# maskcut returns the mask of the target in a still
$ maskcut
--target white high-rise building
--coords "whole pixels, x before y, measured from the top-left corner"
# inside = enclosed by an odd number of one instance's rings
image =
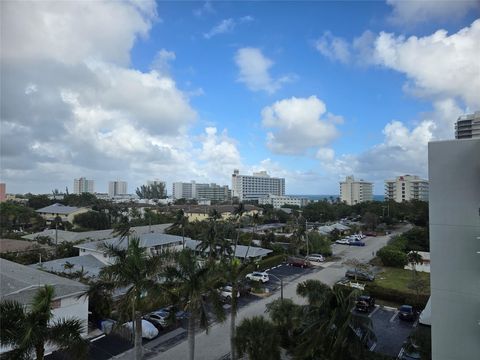
[[[174,199],[182,199],[180,198],[189,199],[208,200],[219,201],[227,201],[231,199],[231,191],[227,185],[218,185],[214,183],[208,184],[197,183],[194,181],[189,182],[191,183],[177,182],[173,183],[172,190],[172,194]]]
[[[477,112],[460,116],[455,124],[455,138],[457,139],[476,138],[480,138],[480,111],[475,111]]]
[[[399,202],[414,200],[428,201],[429,195],[429,185],[428,180],[421,179],[419,176],[411,175],[404,175],[392,180],[385,180],[385,200],[392,200]]]
[[[88,180],[84,177],[82,177],[78,179],[74,179],[74,193],[76,194],[89,193],[94,193],[94,180]]]
[[[280,196],[285,195],[285,178],[280,178],[270,177],[265,170],[255,173],[252,175],[240,175],[239,170],[235,169],[232,175],[232,196],[237,197],[239,201],[258,200],[270,194]]]
[[[431,276],[431,299],[432,360],[468,360],[478,358],[480,351],[480,198],[480,138],[431,142],[429,146],[429,167],[430,189],[429,209]]]
[[[355,180],[353,175],[346,177],[345,181],[340,182],[340,197],[341,201],[346,203],[349,205],[353,205],[359,203],[373,200],[373,183],[362,180],[364,179]]]
[[[116,196],[126,195],[127,193],[127,183],[128,182],[116,180],[118,181],[110,181],[108,187],[108,193],[110,198],[112,198]]]

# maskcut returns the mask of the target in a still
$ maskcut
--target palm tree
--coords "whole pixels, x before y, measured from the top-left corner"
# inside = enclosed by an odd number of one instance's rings
[[[131,228],[131,224],[129,219],[128,216],[122,216],[119,222],[115,225],[113,227],[112,236],[118,236],[122,241],[125,237],[127,240],[127,245],[129,242],[130,236],[132,233]]]
[[[216,289],[221,277],[213,260],[208,261],[208,263],[202,265],[198,263],[193,252],[187,249],[178,253],[176,257],[176,266],[169,266],[165,269],[166,283],[171,287],[176,289],[178,300],[183,304],[183,309],[189,313],[188,326],[189,359],[193,360],[195,352],[195,332],[198,320],[201,328],[208,332],[210,322],[207,312],[207,305],[211,303],[217,320],[223,321],[225,316],[218,291]]]
[[[302,319],[301,314],[302,307],[296,304],[290,299],[278,299],[266,305],[268,314],[275,325],[282,339],[282,344],[287,347],[295,343],[294,334],[298,328]]]
[[[258,212],[256,212],[251,216],[251,220],[253,225],[252,237],[250,240],[245,256],[244,261],[247,261],[248,259],[248,254],[252,243],[256,233],[256,228],[260,221],[260,217]]]
[[[239,203],[237,207],[235,209],[233,214],[235,215],[238,228],[237,229],[236,239],[235,243],[234,252],[235,253],[238,243],[239,239],[241,222],[242,217],[246,210],[245,211],[245,207],[243,203]]]
[[[51,310],[51,303],[55,296],[53,286],[46,285],[37,291],[30,306],[26,307],[15,301],[5,300],[0,303],[0,321],[1,325],[0,340],[3,346],[10,346],[14,348],[9,354],[14,359],[27,359],[32,357],[33,351],[38,359],[44,359],[45,344],[50,343],[55,344],[61,351],[67,351],[73,358],[86,358],[87,343],[82,339],[81,334],[84,330],[84,326],[80,320],[74,318],[53,320],[53,314]]]
[[[415,280],[416,276],[416,266],[417,264],[421,264],[423,260],[423,257],[416,251],[411,251],[407,256],[407,258],[408,262],[412,265],[413,273],[413,280]]]
[[[238,354],[240,357],[247,354],[249,360],[276,360],[280,358],[280,337],[277,333],[274,324],[267,320],[262,316],[256,316],[251,318],[245,318],[237,328],[237,334],[235,338],[236,347]]]
[[[188,224],[188,217],[187,217],[182,209],[178,210],[175,217],[175,221],[174,225],[180,226],[182,230],[182,248],[185,249],[185,228]]]
[[[158,281],[158,275],[163,267],[164,256],[149,256],[144,248],[140,247],[140,242],[138,238],[132,238],[125,249],[118,246],[106,244],[105,247],[107,256],[111,257],[113,260],[112,264],[103,268],[100,274],[101,281],[106,288],[110,290],[117,289],[127,289],[125,294],[121,296],[119,304],[120,309],[130,315],[134,324],[134,335],[135,359],[141,359],[143,355],[142,338],[142,329],[141,312],[149,308],[149,299],[145,297],[158,293],[161,294],[161,286]]]
[[[222,271],[224,275],[226,280],[231,284],[232,290],[232,295],[230,301],[231,306],[230,319],[231,317],[230,328],[231,360],[237,360],[235,344],[236,322],[236,318],[238,307],[238,300],[237,295],[239,291],[240,282],[244,277],[249,264],[245,262],[243,263],[238,259],[233,256],[229,259],[226,259],[222,264]]]
[[[218,236],[217,221],[221,216],[216,209],[215,209],[210,212],[208,220],[208,224],[205,228],[203,235],[203,241],[197,246],[199,251],[204,251],[208,249],[209,256],[208,254],[209,259],[212,259],[216,257],[217,253]]]
[[[308,357],[327,359],[338,359],[351,358],[353,354],[362,354],[365,344],[373,335],[371,319],[367,317],[354,315],[351,311],[358,293],[356,290],[349,292],[342,288],[336,287],[331,289],[317,280],[308,280],[297,285],[297,294],[307,299],[308,304],[305,309],[304,320],[299,338],[298,345],[295,350],[297,354]]]

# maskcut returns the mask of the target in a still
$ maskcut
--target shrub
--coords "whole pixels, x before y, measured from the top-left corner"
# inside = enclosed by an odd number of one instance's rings
[[[373,282],[366,284],[365,292],[378,299],[381,299],[399,304],[407,304],[411,305],[420,310],[424,308],[428,300],[430,295],[426,294],[420,294],[417,296],[416,294],[402,291],[395,289],[389,288],[385,288]]]
[[[388,245],[378,251],[377,255],[381,260],[384,265],[387,266],[402,268],[407,264],[407,255],[396,247],[392,245]]]
[[[259,270],[257,271],[262,271],[278,265],[285,261],[285,255],[273,255],[275,256],[268,257],[259,261],[257,265],[258,265],[257,269]]]

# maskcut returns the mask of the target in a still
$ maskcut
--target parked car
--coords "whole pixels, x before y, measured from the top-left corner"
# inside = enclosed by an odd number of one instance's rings
[[[365,246],[365,243],[361,241],[357,240],[356,241],[352,241],[348,244],[351,246]]]
[[[399,311],[399,319],[407,321],[414,321],[416,317],[416,314],[412,306],[408,305],[403,305],[398,309]]]
[[[311,262],[321,262],[325,261],[325,258],[320,254],[309,254],[305,259]]]
[[[305,259],[296,257],[288,257],[287,262],[288,265],[298,267],[304,268],[312,266],[311,265],[309,261]]]
[[[150,322],[146,320],[142,319],[142,338],[148,339],[152,339],[156,337],[159,333],[158,329]],[[131,321],[124,324],[122,325],[126,328],[131,332],[133,331],[133,324]]]
[[[246,275],[246,279],[253,281],[258,281],[264,283],[268,282],[269,281],[269,277],[267,273],[265,272],[253,272]]]
[[[375,307],[375,300],[372,296],[368,295],[362,295],[357,298],[355,305],[355,309],[360,312],[368,312]]]
[[[169,323],[170,313],[164,309],[160,309],[160,310],[155,311],[148,314],[143,317],[146,320],[161,328],[167,327]]]
[[[350,269],[348,270],[347,270],[345,275],[347,278],[351,278],[359,280],[368,281],[374,281],[375,277],[374,275],[368,272],[362,270],[356,269],[358,270]]]
[[[334,242],[337,244],[347,245],[351,242],[347,239],[341,239]]]
[[[364,232],[363,234],[366,236],[376,237],[377,235],[377,233],[372,231],[368,231],[370,232]]]
[[[221,298],[225,301],[230,302],[230,301],[232,298],[232,286],[228,285],[226,285],[219,289],[219,293]],[[240,297],[240,293],[241,292],[237,291],[236,298]]]

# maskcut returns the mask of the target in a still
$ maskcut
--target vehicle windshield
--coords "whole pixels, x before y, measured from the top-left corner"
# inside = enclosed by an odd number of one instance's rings
[[[400,307],[400,311],[403,312],[410,312],[412,311],[412,307],[410,306],[404,305]]]

